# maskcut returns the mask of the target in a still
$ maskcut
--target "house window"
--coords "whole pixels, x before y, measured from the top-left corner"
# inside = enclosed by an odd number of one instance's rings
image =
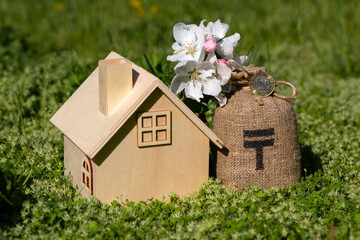
[[[138,131],[138,147],[142,147],[171,144],[171,111],[162,111],[160,112],[146,112],[138,114],[138,125],[137,123]]]
[[[86,161],[85,159],[82,163],[82,172],[81,170],[82,183],[84,184],[85,188],[89,190],[90,194],[93,195],[93,177],[91,161],[88,157]]]

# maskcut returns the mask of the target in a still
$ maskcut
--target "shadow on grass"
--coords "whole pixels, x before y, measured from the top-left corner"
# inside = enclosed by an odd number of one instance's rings
[[[0,172],[0,229],[4,226],[10,227],[15,225],[19,220],[21,216],[20,215],[21,210],[25,201],[31,199],[30,195],[25,194],[25,189],[29,186],[33,179],[28,176],[18,173],[11,168],[6,169],[1,169]]]
[[[314,153],[311,146],[301,146],[301,176],[302,178],[306,178],[308,176],[313,174],[319,170],[322,171],[322,165],[320,157],[315,154]],[[305,170],[306,168],[306,172]]]

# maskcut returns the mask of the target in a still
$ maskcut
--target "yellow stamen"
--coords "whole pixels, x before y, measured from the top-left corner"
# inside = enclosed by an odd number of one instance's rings
[[[193,56],[194,56],[195,52],[196,52],[196,48],[195,43],[194,41],[190,42],[186,42],[184,45],[187,50],[187,53],[185,54],[189,54]]]
[[[190,81],[199,81],[199,74],[198,71],[197,73],[195,69],[191,74],[190,77]]]

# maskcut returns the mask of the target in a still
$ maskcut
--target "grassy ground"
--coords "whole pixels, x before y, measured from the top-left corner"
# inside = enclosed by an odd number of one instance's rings
[[[360,153],[360,97],[359,91],[360,71],[360,37],[360,7],[357,1],[256,1],[119,1],[45,1],[41,2],[0,0],[0,212],[0,238],[65,238],[82,239],[97,238],[194,238],[198,239],[309,238],[360,238],[360,163],[358,157]],[[199,23],[203,18],[214,21],[219,18],[230,25],[230,33],[239,32],[242,36],[236,55],[253,52],[251,63],[267,66],[275,78],[289,81],[296,85],[300,94],[294,105],[297,115],[302,154],[303,179],[298,186],[291,186],[283,190],[273,189],[262,191],[256,185],[247,191],[235,192],[224,187],[216,180],[207,181],[198,193],[182,198],[172,195],[170,202],[152,201],[138,203],[103,205],[94,199],[82,199],[63,174],[63,142],[61,134],[48,120],[95,68],[98,60],[114,50],[149,70],[144,55],[148,57],[158,77],[168,83],[173,76],[173,64],[166,61],[166,56],[171,53],[172,27],[176,22]]]

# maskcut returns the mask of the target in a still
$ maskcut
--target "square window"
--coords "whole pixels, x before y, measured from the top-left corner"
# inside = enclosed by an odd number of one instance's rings
[[[138,147],[147,147],[159,145],[164,145],[171,144],[171,111],[160,111],[158,112],[144,112],[138,114],[137,126],[137,130],[138,134],[137,141]]]
[[[152,116],[145,116],[147,117],[142,117],[142,126],[143,128],[147,128],[152,127]]]
[[[156,126],[166,126],[167,124],[167,116],[165,115],[158,115],[160,116],[156,116]]]
[[[152,135],[152,131],[148,131],[146,132],[142,132],[142,142],[152,142],[153,138]]]
[[[157,130],[156,133],[156,141],[163,141],[167,140],[167,131],[166,129],[164,130]]]

